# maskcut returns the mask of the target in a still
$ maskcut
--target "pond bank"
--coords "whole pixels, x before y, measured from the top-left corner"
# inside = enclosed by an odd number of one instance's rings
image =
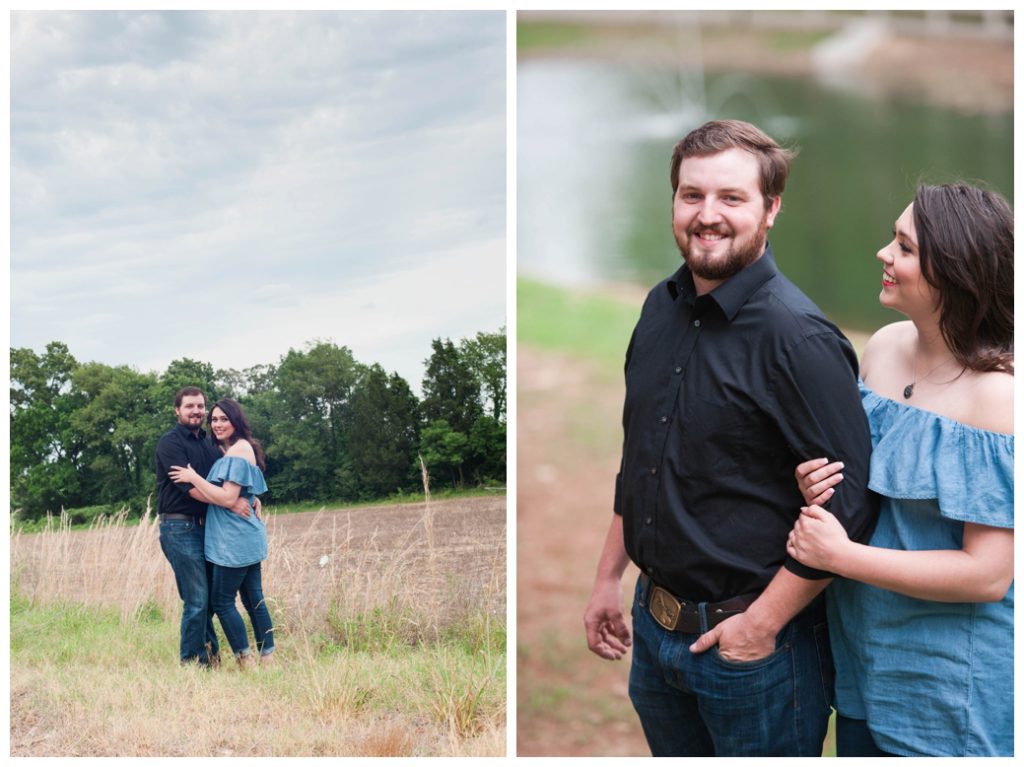
[[[793,24],[785,27],[782,13],[775,13],[770,23],[751,23],[723,14],[700,14],[701,23],[694,23],[694,14],[559,12],[520,12],[519,17],[519,58],[554,57],[617,59],[634,64],[699,68],[709,72],[731,72],[816,77],[819,71],[814,50],[847,27],[828,23],[808,24],[803,15],[793,11]],[[999,29],[986,35],[986,24],[913,25],[905,18],[873,20],[882,31],[868,50],[844,69],[841,87],[853,88],[885,99],[904,98],[969,113],[1001,114],[1013,110],[1013,37]],[[864,20],[852,17],[847,24],[858,24]],[[839,85],[832,72],[829,81]]]

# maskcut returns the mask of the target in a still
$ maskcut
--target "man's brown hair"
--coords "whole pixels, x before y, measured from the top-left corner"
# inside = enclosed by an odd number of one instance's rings
[[[720,120],[708,122],[692,131],[675,145],[672,156],[670,178],[673,195],[677,191],[682,160],[687,157],[706,157],[735,147],[748,152],[757,159],[760,169],[760,186],[766,209],[771,206],[771,200],[782,195],[788,175],[790,162],[797,154],[795,150],[784,148],[757,127],[749,123],[736,120]]]

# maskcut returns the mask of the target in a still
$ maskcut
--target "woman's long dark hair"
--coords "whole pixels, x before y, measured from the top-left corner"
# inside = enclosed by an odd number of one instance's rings
[[[261,470],[265,469],[265,455],[261,443],[253,437],[249,423],[239,403],[229,398],[223,398],[215,403],[210,409],[208,417],[208,425],[211,425],[212,434],[212,419],[214,409],[220,408],[235,429],[229,446],[241,438],[246,439],[253,447],[257,464]]]
[[[922,274],[939,294],[940,329],[946,344],[963,366],[976,371],[999,371],[1013,373],[1014,219],[1010,205],[997,193],[961,183],[938,186],[920,185],[914,199],[913,210]]]

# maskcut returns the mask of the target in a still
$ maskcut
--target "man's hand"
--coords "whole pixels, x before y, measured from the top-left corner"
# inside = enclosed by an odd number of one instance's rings
[[[243,517],[248,518],[251,512],[249,503],[245,497],[239,496],[230,508],[230,511]]]
[[[747,613],[742,613],[725,620],[701,636],[689,647],[692,653],[704,652],[717,644],[719,648],[719,653],[726,661],[749,662],[764,658],[774,652],[776,633],[767,631],[756,625]]]
[[[262,515],[261,511],[262,507],[260,498],[256,497],[254,505],[254,511],[257,518],[258,519],[262,520]]]
[[[622,608],[621,579],[599,580],[596,584],[584,615],[584,621],[589,649],[600,657],[610,660],[617,660],[623,657],[631,644],[630,630],[625,623]]]

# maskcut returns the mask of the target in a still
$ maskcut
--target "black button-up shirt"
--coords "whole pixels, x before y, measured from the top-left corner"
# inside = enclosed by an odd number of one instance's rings
[[[867,542],[877,516],[877,497],[866,488],[871,447],[869,430],[857,387],[858,365],[852,345],[809,299],[777,269],[769,247],[762,257],[709,293],[698,297],[687,266],[649,292],[626,354],[623,457],[616,485],[615,512],[622,515],[626,550],[634,562],[658,583],[683,598],[711,602],[763,590],[781,565],[802,577],[819,580],[830,574],[804,566],[786,555],[786,539],[804,504],[793,475],[797,463],[820,456],[845,462],[844,476],[828,506],[855,540]]]
[[[191,497],[188,492],[193,486],[189,483],[174,483],[167,477],[171,466],[191,466],[203,477],[207,476],[214,463],[220,456],[220,451],[202,429],[195,434],[187,427],[179,423],[160,438],[156,450],[157,508],[159,513],[177,513],[205,517],[208,505]]]

